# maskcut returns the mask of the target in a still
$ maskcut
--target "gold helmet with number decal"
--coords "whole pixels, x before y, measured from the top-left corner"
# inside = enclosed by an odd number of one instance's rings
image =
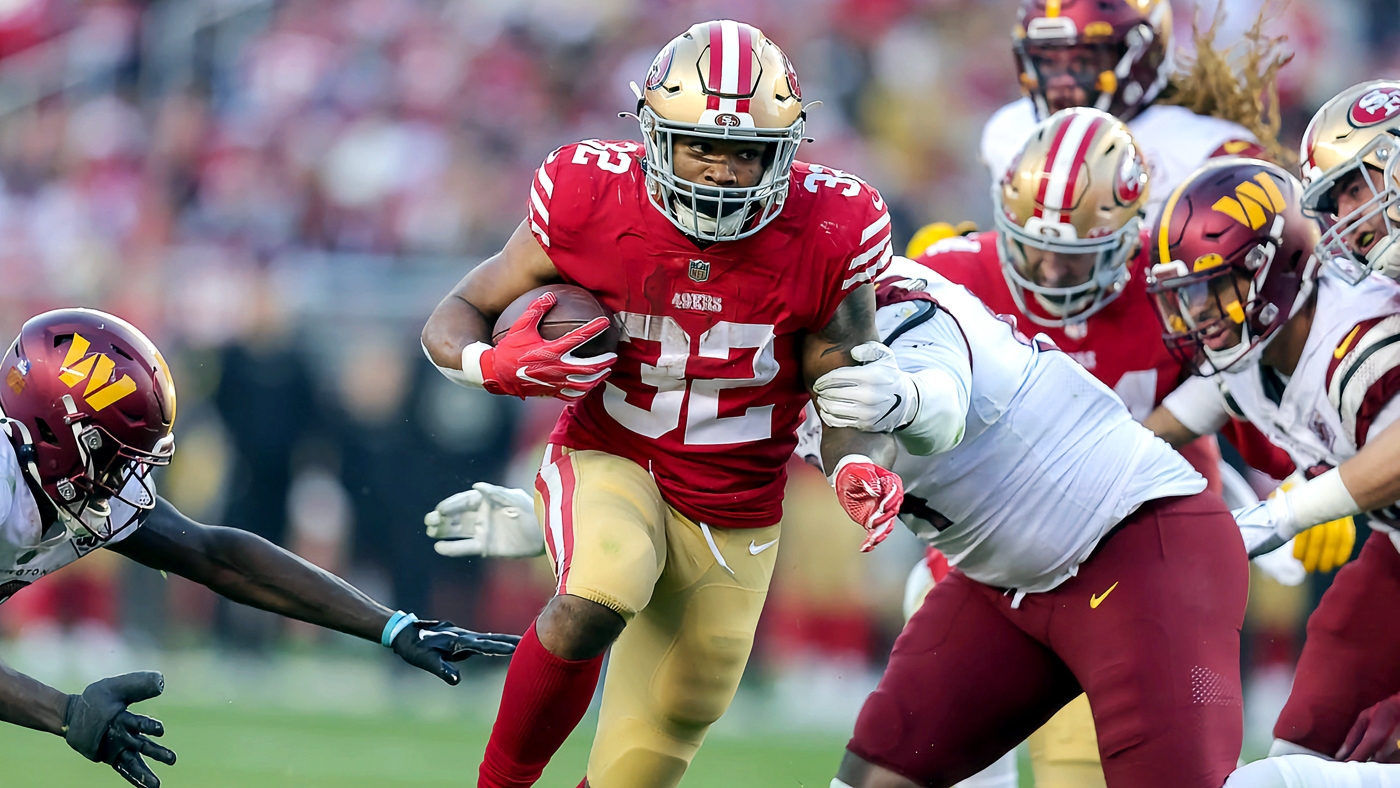
[[[1318,245],[1318,254],[1325,264],[1355,284],[1374,270],[1400,279],[1400,205],[1400,103],[1400,81],[1377,81],[1352,86],[1329,101],[1316,113],[1306,130],[1300,153],[1304,210],[1322,224],[1324,231]],[[1353,173],[1360,174],[1356,184],[1370,188],[1369,198],[1343,216],[1338,215],[1338,187],[1349,186]]]
[[[1058,112],[1038,126],[993,191],[1000,255],[1006,279],[1018,306],[1027,317],[1040,325],[1057,326],[1081,322],[1105,306],[1121,293],[1130,276],[1129,262],[1141,247],[1142,218],[1148,195],[1148,177],[1144,156],[1124,123],[1096,109],[1072,108]],[[1094,255],[1084,266],[1056,264],[1057,255]],[[1034,310],[1025,293],[1034,297]]]
[[[704,241],[736,240],[752,235],[778,215],[787,195],[791,167],[803,135],[805,118],[797,76],[785,53],[753,26],[727,19],[697,24],[662,48],[649,69],[638,109],[645,147],[649,193],[655,206],[685,234]],[[686,136],[765,143],[764,171],[757,185],[745,188],[704,186],[681,179],[675,174],[672,157],[675,137]]]

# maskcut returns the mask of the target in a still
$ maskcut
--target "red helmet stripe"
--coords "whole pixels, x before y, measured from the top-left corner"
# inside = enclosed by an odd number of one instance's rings
[[[707,82],[707,87],[712,95],[712,101],[715,94],[722,92],[722,71],[724,43],[722,33],[722,23],[711,23],[709,27],[709,72]],[[718,108],[716,104],[713,108]]]
[[[1072,207],[1079,174],[1083,168],[1088,151],[1097,133],[1105,121],[1100,117],[1094,117],[1090,122],[1075,153],[1070,165],[1065,187],[1059,201],[1059,206],[1062,211],[1068,210]]]
[[[738,65],[738,88],[735,92],[746,95],[751,91],[753,84],[753,74],[754,50],[757,43],[755,29],[746,24],[738,24],[738,45],[737,49]],[[748,113],[750,109],[750,99],[740,99],[737,103],[736,110],[741,113]]]
[[[1067,130],[1071,124],[1063,122],[1057,130],[1045,161],[1046,170],[1042,174],[1035,202],[1034,216],[1041,217],[1042,213],[1041,207],[1045,202],[1050,179],[1050,172],[1056,160]]]

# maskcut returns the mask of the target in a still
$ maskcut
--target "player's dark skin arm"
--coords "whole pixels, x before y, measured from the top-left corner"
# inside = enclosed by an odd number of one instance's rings
[[[427,321],[421,336],[423,345],[435,365],[451,369],[461,369],[463,348],[475,342],[490,342],[492,328],[499,315],[519,296],[537,287],[562,281],[549,257],[531,232],[527,222],[522,222],[515,230],[503,249],[471,270],[437,306]]]
[[[864,342],[879,341],[875,325],[876,304],[873,285],[866,284],[848,294],[838,307],[834,315],[823,329],[804,337],[802,349],[803,375],[809,390],[816,380],[826,373],[837,368],[855,365],[849,351]],[[843,457],[852,454],[866,455],[882,467],[890,468],[896,456],[896,440],[891,434],[865,432],[849,428],[827,428],[823,427],[821,448],[824,467],[829,473]]]
[[[17,672],[0,661],[0,720],[28,728],[62,736],[64,722],[69,696],[30,677]]]
[[[141,527],[124,540],[108,548],[143,565],[180,576],[200,584],[233,601],[376,642],[393,612],[336,576],[254,534],[237,529],[200,524],[184,516],[172,505],[160,497]]]
[[[526,222],[521,222],[502,250],[470,271],[435,309],[422,332],[422,342],[434,363],[442,367],[460,369],[463,348],[474,342],[488,342],[496,318],[519,296],[539,286],[560,281],[560,277],[551,260],[531,232]],[[592,658],[606,650],[622,631],[626,622],[618,613],[598,603],[571,595],[558,595],[549,602],[536,621],[536,634],[542,645],[554,655],[571,660]]]

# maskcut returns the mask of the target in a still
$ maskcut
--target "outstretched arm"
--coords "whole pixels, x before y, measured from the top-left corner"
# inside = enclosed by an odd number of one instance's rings
[[[163,677],[157,672],[136,672],[94,682],[78,695],[68,695],[0,663],[0,720],[65,738],[70,747],[89,760],[108,764],[130,783],[143,788],[159,788],[160,782],[143,758],[148,757],[168,765],[176,763],[175,753],[150,739],[164,735],[164,727],[159,721],[128,711],[129,705],[158,696],[164,689]]]
[[[0,661],[0,720],[28,728],[62,736],[65,713],[69,696],[30,677],[19,673]]]
[[[188,518],[161,497],[141,528],[110,549],[154,569],[170,572],[205,586],[230,600],[377,642],[393,612],[341,579],[252,533],[232,528],[203,525]]]
[[[414,616],[389,610],[340,578],[255,535],[238,529],[204,525],[189,519],[163,498],[159,498],[142,527],[111,549],[149,567],[173,573],[203,585],[233,601],[370,640],[392,648],[405,661],[456,685],[460,674],[449,664],[476,654],[505,655],[513,652],[517,636],[477,634],[440,621],[420,621]]]

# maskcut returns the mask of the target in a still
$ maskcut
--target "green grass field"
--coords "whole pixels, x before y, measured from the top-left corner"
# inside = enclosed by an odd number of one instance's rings
[[[182,707],[146,703],[139,709],[163,719],[168,730],[163,742],[176,751],[180,759],[175,767],[155,767],[166,788],[386,788],[475,786],[476,769],[489,730],[478,723],[435,723],[405,716],[369,717],[260,710]],[[712,738],[702,750],[682,784],[686,788],[827,788],[843,749],[844,739],[828,735],[778,736]],[[3,784],[60,788],[128,785],[107,767],[86,762],[56,737],[7,726],[0,734],[0,771],[8,775]],[[583,773],[593,724],[589,718],[550,765],[539,785],[543,788],[575,788]]]

